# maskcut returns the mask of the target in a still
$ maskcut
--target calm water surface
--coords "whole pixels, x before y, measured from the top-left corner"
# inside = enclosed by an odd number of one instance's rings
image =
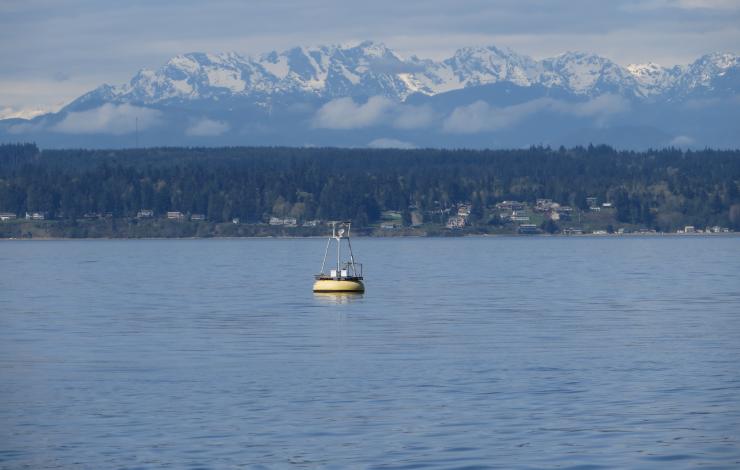
[[[355,239],[355,252],[365,264],[368,292],[360,297],[317,296],[309,290],[323,254],[325,240],[55,241],[0,243],[0,468],[234,468],[739,468],[740,458],[740,237],[604,238]]]

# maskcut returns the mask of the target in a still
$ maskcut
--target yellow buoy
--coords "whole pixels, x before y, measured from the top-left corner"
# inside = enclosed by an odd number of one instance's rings
[[[360,280],[346,280],[324,279],[319,279],[314,282],[313,287],[313,292],[355,292],[359,293],[364,292],[364,283]]]
[[[336,293],[363,293],[365,289],[363,281],[362,265],[355,260],[349,238],[351,226],[351,222],[344,222],[340,224],[339,230],[337,230],[337,222],[332,222],[332,234],[327,243],[324,259],[322,263],[321,272],[315,276],[315,281],[313,285],[313,291],[319,293],[333,292]],[[336,241],[337,245],[336,260],[336,269],[331,269],[328,274],[324,271],[329,250],[332,240]],[[346,239],[349,250],[349,259],[344,262],[341,259],[341,241]]]

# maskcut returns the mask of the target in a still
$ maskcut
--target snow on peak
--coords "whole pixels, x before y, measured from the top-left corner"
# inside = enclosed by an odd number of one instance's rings
[[[728,53],[712,53],[704,56],[700,58],[697,62],[702,61],[710,64],[718,69],[724,70],[729,68],[738,66],[738,56],[734,54]]]
[[[578,52],[566,52],[555,57],[542,60],[543,70],[540,82],[546,86],[560,86],[579,94],[597,94],[605,92],[628,92],[635,85],[634,80],[628,71],[606,58],[593,54]]]
[[[626,67],[628,71],[635,76],[640,77],[655,75],[656,73],[660,73],[665,69],[661,66],[652,62],[641,64],[630,64]]]
[[[624,67],[598,55],[581,52],[569,52],[539,61],[505,48],[493,46],[460,48],[448,59],[437,61],[412,57],[406,60],[380,42],[365,41],[349,44],[292,48],[281,52],[275,51],[255,57],[243,56],[233,52],[217,53],[192,52],[173,57],[158,70],[141,70],[125,85],[96,90],[84,98],[149,103],[170,100],[214,99],[232,95],[265,97],[283,94],[307,94],[322,98],[383,96],[400,101],[414,93],[432,95],[462,88],[505,82],[524,87],[536,85],[562,88],[572,93],[588,96],[610,93],[639,97],[665,94],[677,89],[689,90],[701,86],[709,86],[712,80],[738,64],[737,56],[732,54],[707,54],[688,66],[668,68],[652,63],[634,64]]]
[[[713,53],[711,54],[706,54],[687,66],[680,68],[682,73],[677,77],[675,86],[678,93],[684,95],[695,89],[701,88],[708,89],[712,88],[712,83],[716,78],[725,75],[731,69],[735,69],[739,66],[737,55],[726,53]]]
[[[444,62],[451,67],[455,74],[465,86],[472,86],[503,81],[509,81],[518,85],[525,86],[532,84],[532,79],[536,77],[538,70],[534,60],[526,56],[519,55],[508,49],[500,49],[493,46],[488,47],[466,48],[458,50],[452,58]]]
[[[675,83],[681,69],[677,67],[669,69],[652,62],[641,64],[631,64],[627,66],[627,70],[634,78],[642,95],[647,96],[660,94],[671,88]]]

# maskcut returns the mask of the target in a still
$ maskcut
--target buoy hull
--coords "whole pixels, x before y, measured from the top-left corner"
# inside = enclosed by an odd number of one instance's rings
[[[360,293],[365,291],[363,282],[359,280],[344,280],[322,279],[315,281],[313,288],[313,292],[355,292]]]

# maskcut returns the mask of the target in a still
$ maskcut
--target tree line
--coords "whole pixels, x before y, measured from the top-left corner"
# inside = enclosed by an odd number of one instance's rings
[[[41,151],[33,144],[0,145],[0,212],[44,212],[51,218],[76,219],[90,213],[110,213],[115,218],[135,217],[140,209],[153,209],[157,215],[170,211],[205,214],[210,221],[217,222],[238,218],[245,223],[261,223],[271,216],[307,219],[350,219],[361,227],[378,221],[383,210],[401,211],[406,221],[410,210],[433,214],[467,201],[479,223],[487,223],[483,214],[498,202],[506,199],[532,203],[538,198],[548,198],[586,211],[588,196],[614,203],[619,221],[668,231],[684,225],[722,225],[740,229],[740,150],[685,151],[670,148],[640,152],[616,150],[607,146],[564,148],[534,147],[527,149],[497,150],[289,148],[285,147],[162,148],[111,150],[58,149]]]

